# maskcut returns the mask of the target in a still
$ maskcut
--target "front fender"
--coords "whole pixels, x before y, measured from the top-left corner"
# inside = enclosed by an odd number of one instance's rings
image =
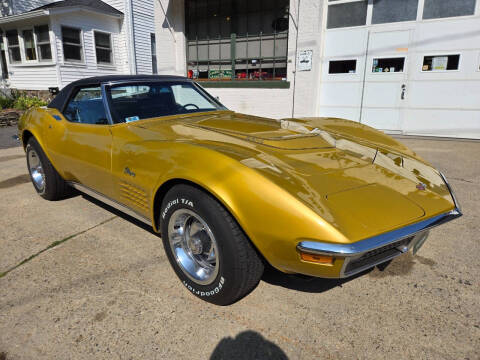
[[[236,156],[241,157],[240,153],[226,155],[207,146],[182,142],[154,142],[127,145],[122,151],[134,155],[129,161],[136,166],[137,177],[143,173],[158,174],[152,193],[150,206],[152,219],[156,192],[167,181],[181,179],[197,184],[211,194],[225,206],[260,252],[271,265],[283,271],[299,271],[299,256],[296,250],[297,243],[303,239],[321,239],[327,242],[348,243],[348,239],[330,224],[292,195],[250,167],[242,164]],[[339,271],[335,266],[328,269],[333,277]],[[148,165],[149,169],[139,169]]]

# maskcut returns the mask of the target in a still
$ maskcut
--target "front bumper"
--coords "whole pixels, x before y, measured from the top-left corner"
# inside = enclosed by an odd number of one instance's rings
[[[415,254],[427,237],[430,229],[459,217],[462,215],[459,205],[453,192],[445,177],[441,175],[451,194],[455,206],[454,209],[448,212],[389,232],[350,244],[342,244],[328,243],[313,241],[303,241],[297,244],[297,251],[310,254],[331,256],[337,259],[343,259],[343,264],[338,277],[343,278],[351,276],[382,263],[390,260],[412,249]]]

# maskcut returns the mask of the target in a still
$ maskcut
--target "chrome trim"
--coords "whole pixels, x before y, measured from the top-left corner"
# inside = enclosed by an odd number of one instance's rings
[[[442,172],[439,172],[440,175],[450,193],[452,198],[455,205],[455,207],[461,214],[461,207],[458,202],[454,192],[451,186],[445,176]]]
[[[106,86],[105,84],[101,84],[102,101],[109,125],[113,125],[114,124],[109,105],[107,98]]]
[[[313,241],[302,241],[297,245],[297,249],[304,252],[315,254],[339,256],[345,257],[358,255],[371,250],[387,245],[391,243],[413,235],[452,220],[462,215],[457,208],[448,212],[404,227],[396,230],[385,233],[363,240],[349,244],[328,243]]]
[[[145,223],[150,226],[152,226],[151,220],[142,215],[138,213],[134,210],[125,205],[118,202],[100,193],[81,184],[74,182],[66,182],[71,186],[79,191],[92,197],[120,211],[141,221]]]
[[[409,245],[409,249],[419,240],[417,235],[422,235],[430,229],[452,220],[461,216],[463,214],[456,208],[448,212],[404,227],[350,244],[342,244],[328,243],[313,241],[302,241],[297,246],[297,250],[303,252],[345,258],[345,260],[341,271],[339,277],[344,277],[351,276],[357,273],[391,259],[403,253],[400,249],[399,254],[383,259],[376,263],[369,264],[346,274],[344,273],[347,263],[365,253],[415,235],[418,238],[413,238]]]

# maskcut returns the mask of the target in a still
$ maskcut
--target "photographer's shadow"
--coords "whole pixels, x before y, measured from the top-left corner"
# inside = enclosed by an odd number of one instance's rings
[[[211,355],[210,360],[238,360],[236,359],[244,360],[258,359],[281,360],[288,360],[287,356],[282,349],[272,342],[268,341],[260,334],[251,330],[250,330],[239,333],[235,338],[227,337],[222,339],[218,344]]]

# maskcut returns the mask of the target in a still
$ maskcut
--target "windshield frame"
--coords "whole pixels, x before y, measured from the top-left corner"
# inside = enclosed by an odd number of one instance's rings
[[[113,108],[111,92],[112,88],[124,86],[138,86],[159,83],[168,83],[172,85],[181,85],[186,84],[190,85],[210,102],[219,108],[198,111],[194,111],[183,113],[164,115],[150,117],[147,119],[177,116],[183,116],[191,114],[193,115],[198,113],[218,111],[228,111],[229,109],[222,104],[219,100],[208,93],[205,89],[195,82],[187,79],[183,80],[161,79],[143,80],[133,79],[131,80],[123,80],[106,82],[101,84],[102,93],[109,123],[113,125],[127,123],[124,121],[117,121],[115,120],[111,110]],[[137,121],[147,120],[144,118]]]

